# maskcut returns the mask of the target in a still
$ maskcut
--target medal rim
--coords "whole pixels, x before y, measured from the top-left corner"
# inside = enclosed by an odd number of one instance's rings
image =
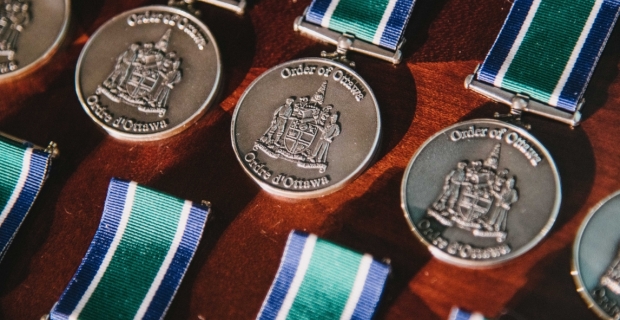
[[[477,269],[495,267],[514,259],[526,253],[542,241],[552,228],[558,216],[562,197],[561,183],[558,170],[554,160],[549,152],[543,144],[526,130],[517,126],[501,121],[493,119],[482,118],[459,122],[442,129],[434,134],[421,145],[410,160],[406,168],[401,185],[401,207],[404,213],[405,218],[415,236],[428,248],[432,255],[441,261],[455,266]],[[481,260],[467,260],[453,256],[437,248],[420,234],[415,224],[408,209],[406,195],[408,178],[415,162],[420,154],[428,145],[439,137],[456,128],[472,124],[480,123],[481,121],[488,122],[507,127],[512,130],[524,136],[535,144],[548,161],[555,180],[556,190],[554,205],[550,212],[550,216],[547,222],[537,235],[520,248],[501,257],[493,259]]]
[[[126,11],[116,15],[107,21],[102,25],[92,34],[80,53],[76,67],[75,78],[75,90],[82,107],[87,114],[96,124],[107,132],[111,136],[116,139],[125,141],[136,142],[154,141],[161,140],[171,137],[189,128],[190,125],[198,121],[210,109],[222,86],[222,65],[221,54],[215,38],[208,27],[196,17],[187,12],[177,8],[161,5],[152,5],[150,6],[144,6]],[[80,80],[80,73],[84,57],[93,42],[99,37],[101,32],[109,26],[116,22],[126,15],[138,12],[154,10],[163,11],[178,14],[189,19],[200,27],[208,39],[214,47],[217,70],[213,88],[204,103],[197,109],[195,113],[176,126],[170,129],[154,133],[146,134],[135,134],[124,132],[110,128],[93,114],[88,107],[83,95]]]
[[[264,190],[273,195],[291,199],[308,199],[322,197],[339,191],[356,178],[360,176],[373,162],[378,152],[382,134],[380,107],[373,90],[368,84],[356,71],[349,67],[329,59],[317,57],[303,57],[305,58],[294,59],[277,65],[265,71],[259,76],[246,88],[241,96],[238,100],[233,113],[231,123],[231,141],[237,160],[245,172]],[[310,191],[286,191],[272,186],[255,177],[249,169],[245,166],[236,142],[235,132],[236,128],[236,121],[239,110],[248,93],[253,89],[255,85],[264,79],[265,77],[278,69],[290,64],[296,63],[313,62],[319,61],[342,69],[356,76],[360,83],[368,89],[368,96],[371,97],[374,104],[377,120],[377,125],[375,135],[371,150],[359,166],[348,175],[340,181],[327,187]]]
[[[583,236],[587,227],[592,219],[601,208],[611,200],[617,197],[620,197],[620,190],[618,190],[597,203],[594,207],[591,208],[581,224],[577,233],[573,246],[573,256],[571,260],[571,275],[576,286],[577,291],[588,307],[590,309],[600,318],[612,320],[613,318],[602,309],[595,301],[590,294],[583,281],[581,276],[582,274],[579,263],[579,248]]]
[[[38,58],[29,64],[14,71],[4,74],[0,74],[0,82],[4,82],[13,79],[17,79],[30,73],[38,69],[51,60],[54,55],[58,52],[68,33],[71,16],[71,5],[70,0],[64,0],[65,12],[62,26],[58,35],[50,47]]]

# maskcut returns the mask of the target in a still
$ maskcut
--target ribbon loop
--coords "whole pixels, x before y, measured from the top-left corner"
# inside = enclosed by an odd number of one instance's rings
[[[130,182],[113,179],[110,184],[100,225],[81,265],[50,314],[50,319],[162,319],[193,257],[202,234],[209,209]]]
[[[318,238],[314,235],[293,231],[289,237],[279,270],[257,318],[259,320],[288,319],[371,319],[377,307],[390,270],[389,266],[375,260],[370,256],[354,252]]]
[[[0,262],[39,193],[50,169],[52,154],[25,142],[19,142],[0,134]]]

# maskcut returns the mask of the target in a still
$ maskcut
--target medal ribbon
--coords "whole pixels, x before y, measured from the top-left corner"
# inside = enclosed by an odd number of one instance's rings
[[[370,255],[357,253],[320,239],[315,236],[293,231],[289,236],[285,251],[276,277],[259,313],[257,319],[261,320],[282,319],[371,319],[376,309],[389,273],[390,267],[373,259]]]
[[[574,113],[582,97],[595,67],[617,19],[620,6],[620,2],[616,0],[516,0],[495,43],[478,72],[478,79],[511,92],[528,94],[531,98],[546,104]]]
[[[50,320],[65,319],[157,319],[163,318],[173,298],[195,252],[202,234],[209,209],[196,205],[189,201],[179,199],[139,185],[135,183],[112,179],[108,191],[102,219],[92,242],[79,268],[50,314]]]
[[[455,307],[455,308],[452,309],[450,314],[448,320],[490,320],[489,318],[485,318],[482,314],[478,313],[470,313]]]
[[[33,148],[29,143],[20,143],[0,135],[0,260],[1,260],[34,202],[47,176],[51,163],[51,153]]]
[[[392,50],[396,50],[402,37],[412,11],[415,0],[313,0],[307,11],[305,17],[307,21],[338,32],[352,34],[358,39]]]

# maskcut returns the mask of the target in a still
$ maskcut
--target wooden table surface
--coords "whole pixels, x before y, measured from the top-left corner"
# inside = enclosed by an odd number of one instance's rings
[[[619,29],[612,35],[587,91],[583,125],[575,129],[533,116],[526,117],[533,126],[532,133],[547,146],[559,167],[564,197],[557,221],[548,236],[530,252],[500,267],[483,270],[469,270],[445,264],[432,257],[410,231],[400,206],[400,185],[406,164],[419,146],[436,131],[465,119],[488,117],[505,108],[464,89],[463,82],[489,50],[512,4],[507,0],[419,0],[406,33],[403,64],[396,65],[354,54],[358,72],[370,83],[380,104],[384,131],[378,159],[359,178],[339,192],[316,200],[288,201],[271,197],[246,176],[235,158],[230,141],[230,121],[236,102],[248,84],[265,70],[290,59],[317,55],[328,47],[294,33],[293,22],[310,0],[255,0],[244,17],[202,4],[203,20],[214,33],[223,55],[225,71],[224,90],[217,104],[192,127],[171,139],[150,143],[125,143],[109,137],[92,122],[81,108],[74,90],[75,64],[82,47],[95,30],[116,13],[155,2],[142,0],[73,1],[74,27],[65,47],[47,64],[23,80],[0,84],[0,130],[42,145],[56,140],[62,152],[41,194],[0,266],[0,319],[37,319],[52,307],[78,267],[99,224],[110,177],[130,179],[189,200],[211,200],[215,219],[209,222],[199,248],[167,315],[167,319],[254,319],[276,273],[288,233],[293,229],[308,231],[360,251],[392,259],[393,271],[377,319],[446,319],[453,304],[494,316],[508,307],[527,319],[590,319],[595,318],[577,294],[570,273],[572,246],[578,227],[591,207],[620,187],[620,126]]]

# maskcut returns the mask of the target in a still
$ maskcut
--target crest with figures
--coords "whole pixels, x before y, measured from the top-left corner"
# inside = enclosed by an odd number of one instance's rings
[[[299,168],[316,169],[324,173],[328,166],[328,154],[331,143],[341,134],[341,128],[339,122],[339,113],[334,111],[334,105],[324,104],[328,81],[324,81],[314,95],[310,96],[294,97],[287,98],[282,105],[275,109],[270,124],[264,135],[255,142],[254,150],[260,150],[269,156],[276,159],[282,159],[296,163]]]
[[[497,242],[505,242],[507,235],[506,227],[508,215],[512,205],[518,201],[518,193],[515,187],[515,176],[509,177],[509,169],[498,170],[501,149],[501,145],[497,143],[486,160],[470,161],[462,161],[457,163],[456,168],[449,173],[445,178],[443,189],[436,201],[427,210],[427,214],[443,225],[450,227],[456,227],[470,231],[477,237],[484,237],[495,238]]]
[[[122,103],[135,108],[142,113],[156,114],[160,117],[164,117],[168,109],[167,105],[171,92],[177,84],[181,82],[182,76],[180,68],[181,60],[174,51],[168,51],[170,38],[172,29],[168,29],[157,43],[131,44],[127,50],[118,56],[114,69],[105,81],[97,88],[97,94],[103,94],[111,100],[117,103]]]
[[[19,37],[21,33],[29,23],[31,19],[30,8],[30,4],[19,0],[0,0],[0,57],[4,57],[9,61],[14,61]],[[16,64],[11,65],[16,68]]]

